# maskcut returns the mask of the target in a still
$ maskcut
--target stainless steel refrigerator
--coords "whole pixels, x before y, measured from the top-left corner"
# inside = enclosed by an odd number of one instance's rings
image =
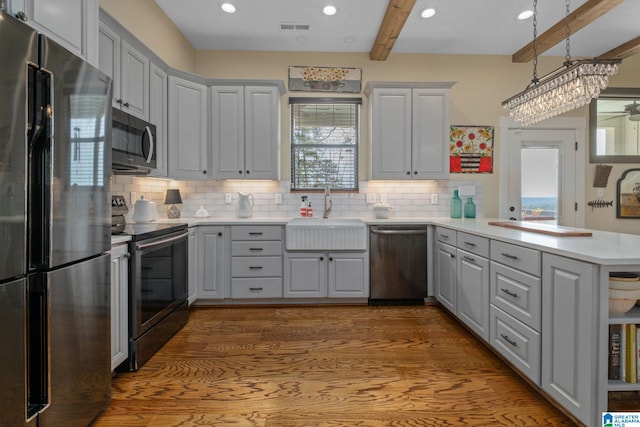
[[[106,252],[110,247],[110,212],[109,181],[110,170],[111,81],[104,74],[11,16],[0,13],[0,426],[87,426],[110,401],[110,261]]]

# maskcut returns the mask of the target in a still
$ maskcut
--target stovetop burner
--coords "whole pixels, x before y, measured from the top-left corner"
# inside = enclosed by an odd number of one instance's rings
[[[130,235],[133,241],[137,241],[165,235],[176,231],[185,230],[188,228],[188,224],[184,223],[159,223],[153,222],[151,223],[140,223],[128,224],[125,226],[122,234]]]

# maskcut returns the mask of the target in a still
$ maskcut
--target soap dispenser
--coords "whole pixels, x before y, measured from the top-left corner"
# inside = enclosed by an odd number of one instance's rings
[[[302,217],[306,217],[307,215],[307,196],[303,196],[301,197],[300,212],[300,216]]]

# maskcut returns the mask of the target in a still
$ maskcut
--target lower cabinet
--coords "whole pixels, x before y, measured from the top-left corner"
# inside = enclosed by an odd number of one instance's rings
[[[188,304],[191,305],[197,298],[197,292],[199,276],[198,266],[199,268],[198,257],[198,227],[189,227],[188,244]]]
[[[198,255],[197,259],[199,274],[196,279],[197,281],[197,298],[208,299],[223,299],[229,297],[230,279],[230,270],[229,266],[230,262],[230,231],[229,227],[221,226],[200,226],[198,233]]]
[[[366,252],[285,252],[284,259],[284,298],[367,298],[369,294],[369,285],[368,257]]]
[[[129,255],[128,244],[120,244],[112,247],[110,252],[111,258],[111,369],[113,371],[128,358],[128,287]]]
[[[457,315],[464,323],[485,340],[489,340],[489,263],[488,259],[460,249],[457,249],[457,256],[456,269],[458,280],[458,290]]]
[[[596,286],[598,282],[598,266],[591,264],[550,254],[544,253],[542,259],[542,350],[541,385],[544,390],[586,425],[595,425],[600,422],[594,419],[593,409],[596,405],[597,340],[598,326],[598,310]]]
[[[455,312],[456,304],[456,248],[450,245],[437,241],[435,249],[435,287],[436,299],[451,312]]]

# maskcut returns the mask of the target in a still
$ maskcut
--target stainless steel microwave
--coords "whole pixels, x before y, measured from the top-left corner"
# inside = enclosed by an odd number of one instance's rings
[[[156,127],[152,124],[120,110],[114,108],[112,116],[112,170],[114,174],[143,175],[148,175],[151,170],[156,168]]]

